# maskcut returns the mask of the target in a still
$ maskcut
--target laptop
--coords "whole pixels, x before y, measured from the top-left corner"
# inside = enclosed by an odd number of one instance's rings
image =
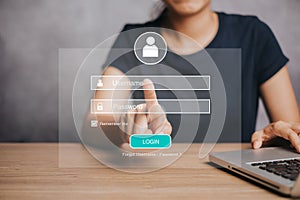
[[[282,194],[287,195],[294,197],[300,197],[300,178],[299,174],[300,170],[300,154],[299,154],[287,147],[270,147],[268,148],[263,148],[255,150],[251,149],[223,152],[214,152],[209,154],[209,160],[214,163],[231,171],[265,186]]]

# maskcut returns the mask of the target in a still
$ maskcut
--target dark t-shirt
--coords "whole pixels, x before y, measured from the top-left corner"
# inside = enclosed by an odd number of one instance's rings
[[[270,78],[275,74],[288,62],[288,58],[283,53],[274,35],[269,27],[255,16],[245,16],[221,13],[217,13],[219,18],[219,29],[216,36],[206,48],[206,49],[215,48],[240,48],[242,56],[241,60],[242,86],[242,92],[241,96],[242,100],[242,121],[241,119],[242,125],[242,136],[241,138],[243,142],[249,142],[252,134],[255,130],[259,93],[259,86]],[[139,65],[139,60],[133,58],[133,53],[115,61],[109,65],[116,67],[126,74],[132,67]],[[164,59],[169,60],[180,73],[190,75],[195,73],[192,68],[182,68],[182,62],[180,58],[173,55],[170,55]],[[138,28],[151,27],[159,27],[161,22],[161,16],[158,19],[144,24],[129,24],[124,27],[122,31],[125,31]],[[123,44],[119,43],[118,38],[113,46],[117,48],[130,46],[132,42],[128,41],[128,44]],[[172,98],[165,94],[157,94],[158,98]],[[171,124],[176,126],[176,115],[171,120]],[[201,137],[196,137],[195,141],[201,141]],[[181,63],[177,68],[176,63]]]

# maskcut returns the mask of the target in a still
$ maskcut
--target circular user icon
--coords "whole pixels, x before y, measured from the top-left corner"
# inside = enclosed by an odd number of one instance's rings
[[[147,65],[153,65],[157,64],[162,61],[165,57],[167,52],[167,46],[166,42],[163,37],[159,34],[155,32],[146,32],[140,35],[139,35],[135,42],[134,47],[135,56],[136,56],[138,60]]]

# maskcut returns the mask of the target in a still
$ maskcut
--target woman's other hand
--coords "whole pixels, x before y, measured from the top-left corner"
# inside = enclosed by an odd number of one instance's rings
[[[286,122],[282,121],[279,121],[272,123],[265,127],[264,129],[254,132],[251,139],[252,143],[252,147],[255,149],[262,147],[264,143],[268,142],[276,137],[280,137],[290,141],[291,145],[296,149],[299,154],[300,152],[300,123]]]

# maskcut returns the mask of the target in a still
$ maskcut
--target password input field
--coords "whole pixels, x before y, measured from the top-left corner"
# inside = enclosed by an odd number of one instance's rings
[[[146,103],[144,99],[120,99],[116,100],[106,99],[91,99],[91,114],[125,114],[130,110],[131,113],[146,114],[150,113],[147,109],[143,109],[143,105]],[[160,99],[156,100],[147,100],[147,102],[158,101],[158,104],[163,108],[163,112],[155,112],[151,111],[151,115],[152,114],[159,114],[163,113],[168,114],[210,114],[211,106],[210,99]]]

